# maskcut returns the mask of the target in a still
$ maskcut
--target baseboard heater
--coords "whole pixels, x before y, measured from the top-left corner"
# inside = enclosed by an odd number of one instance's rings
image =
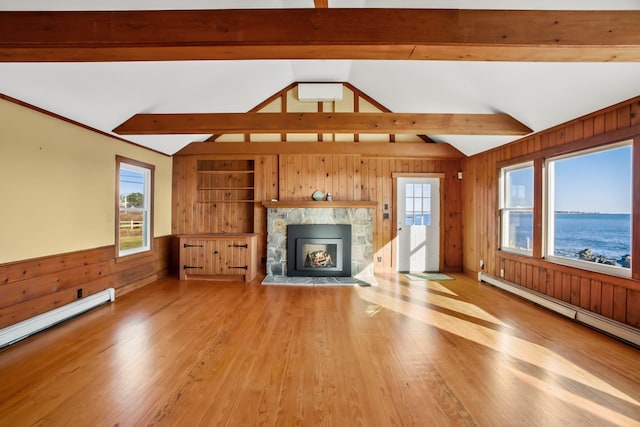
[[[478,280],[484,282],[516,295],[555,312],[617,338],[637,347],[640,347],[640,330],[600,315],[570,304],[559,301],[546,295],[505,280],[492,276],[482,272],[478,272]]]
[[[109,288],[102,291],[77,300],[71,303],[25,320],[0,330],[0,348],[10,345],[27,337],[61,322],[85,312],[107,302],[113,302],[115,299],[115,292],[114,288]]]

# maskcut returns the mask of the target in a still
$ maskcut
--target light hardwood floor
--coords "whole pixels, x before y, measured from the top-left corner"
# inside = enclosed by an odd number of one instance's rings
[[[575,426],[640,425],[640,351],[461,274],[451,281],[409,281],[401,274],[378,275],[378,287],[288,287],[238,283],[180,282],[170,277],[0,351],[0,426],[47,425],[96,426],[168,425],[173,426],[261,425],[386,426]]]

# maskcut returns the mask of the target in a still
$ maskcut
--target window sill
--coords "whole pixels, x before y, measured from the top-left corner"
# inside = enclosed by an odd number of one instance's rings
[[[631,270],[618,267],[610,266],[593,262],[577,260],[554,256],[548,256],[544,258],[549,262],[582,270],[588,272],[593,272],[626,278],[632,278]]]
[[[500,248],[499,251],[503,253],[507,253],[526,257],[533,257],[533,255],[532,251],[520,250],[513,248]]]
[[[122,255],[116,253],[115,262],[117,263],[128,262],[137,260],[145,258],[155,253],[153,248],[151,248],[146,250]]]

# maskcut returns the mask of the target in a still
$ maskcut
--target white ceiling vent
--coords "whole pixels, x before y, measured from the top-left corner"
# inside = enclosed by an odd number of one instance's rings
[[[298,86],[298,97],[299,101],[321,102],[325,102],[341,100],[343,96],[343,87],[342,83],[300,83]]]

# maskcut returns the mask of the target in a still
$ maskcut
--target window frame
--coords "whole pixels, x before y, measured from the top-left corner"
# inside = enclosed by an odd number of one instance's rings
[[[631,224],[630,235],[630,251],[633,256],[634,238],[634,203],[633,199],[634,177],[634,144],[633,138],[570,151],[554,155],[544,159],[544,206],[543,210],[544,226],[543,259],[553,263],[572,267],[587,271],[592,271],[620,277],[632,278],[633,263],[630,268],[613,266],[559,256],[550,253],[550,249],[553,245],[555,224],[552,225],[552,217],[555,213],[554,197],[555,193],[552,187],[555,181],[554,169],[549,165],[555,161],[572,158],[626,146],[631,147],[631,205],[630,220]]]
[[[498,206],[499,228],[499,241],[498,247],[501,251],[518,254],[531,257],[534,255],[535,237],[535,220],[536,198],[535,194],[536,184],[536,175],[535,162],[532,160],[507,165],[501,167],[499,171],[499,201]],[[531,168],[532,174],[532,204],[530,208],[516,208],[506,207],[506,200],[508,193],[506,186],[507,185],[506,178],[507,173],[517,170]],[[505,245],[506,234],[507,235],[505,228],[507,223],[505,216],[505,212],[530,212],[532,219],[532,232],[531,249],[527,250]]]
[[[116,178],[115,207],[115,246],[116,258],[121,258],[148,252],[153,250],[154,196],[155,166],[144,162],[122,156],[116,155]],[[122,169],[129,170],[143,173],[145,177],[144,190],[145,207],[141,210],[146,213],[147,221],[143,223],[143,236],[146,236],[146,240],[141,247],[131,249],[121,250],[120,246],[120,177]]]

